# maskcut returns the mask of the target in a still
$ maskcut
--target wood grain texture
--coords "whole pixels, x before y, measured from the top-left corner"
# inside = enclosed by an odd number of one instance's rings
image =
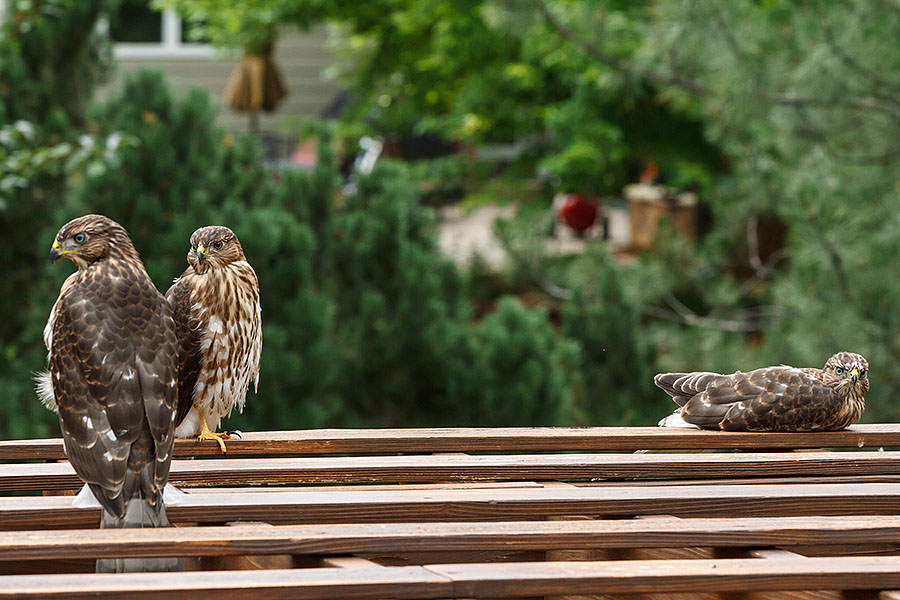
[[[900,452],[806,452],[802,453],[640,454],[470,455],[225,459],[172,461],[169,481],[178,486],[246,486],[265,485],[393,483],[420,483],[450,481],[486,481],[624,479],[673,479],[815,476],[859,476],[896,474],[900,463]],[[0,491],[64,490],[77,488],[82,484],[68,462],[4,465],[0,470]]]
[[[371,492],[365,490],[331,491],[327,488],[297,492],[263,492],[187,494],[183,501],[167,508],[170,522],[222,523],[234,521],[264,521],[276,524],[322,523],[509,520],[538,519],[561,515],[620,516],[666,514],[684,517],[713,517],[730,514],[752,517],[865,515],[900,515],[900,486],[893,484],[857,484],[692,486],[548,487],[541,488],[404,490],[400,485],[396,490]],[[98,510],[72,507],[72,498],[55,496],[0,497],[0,530],[93,527],[98,523]]]
[[[189,556],[280,554],[324,554],[393,553],[429,551],[502,551],[611,548],[677,548],[693,546],[735,547],[753,547],[805,545],[838,546],[879,543],[900,547],[900,516],[872,517],[813,517],[686,519],[656,519],[443,523],[339,524],[270,526],[263,524],[245,524],[223,527],[164,528],[148,530],[64,530],[0,532],[0,560],[58,560],[123,556],[150,557],[174,555]]]
[[[276,569],[257,571],[222,571],[163,573],[32,575],[0,577],[0,598],[34,598],[71,599],[95,598],[164,599],[189,599],[214,598],[218,600],[334,599],[389,598],[446,598],[452,596],[452,583],[446,578],[421,567],[412,566],[375,569],[312,568],[308,569]]]
[[[477,564],[439,564],[422,567],[344,568],[322,568],[256,571],[252,573],[238,571],[138,574],[14,576],[0,577],[0,597],[33,598],[78,598],[126,596],[133,599],[164,598],[270,599],[293,598],[438,598],[442,597],[497,598],[567,594],[667,592],[708,592],[786,590],[843,590],[895,588],[900,586],[900,557],[840,557],[776,561],[755,559],[645,561],[586,561]]]
[[[751,559],[644,561],[609,561],[428,565],[428,569],[452,580],[457,596],[478,598],[523,595],[535,596],[560,593],[573,594],[631,592],[635,593],[648,592],[804,590],[830,590],[879,589],[896,586],[900,579],[900,557],[828,557],[778,561]]]
[[[229,455],[376,454],[458,452],[630,451],[644,449],[739,449],[853,447],[881,447],[900,446],[900,424],[857,425],[838,432],[790,433],[755,433],[710,431],[649,427],[533,428],[489,428],[355,429],[332,429],[293,431],[247,432],[241,439],[229,440]],[[58,460],[64,458],[61,439],[0,440],[0,461],[29,460]],[[175,455],[180,457],[221,455],[216,442],[199,443],[186,439],[176,441]]]

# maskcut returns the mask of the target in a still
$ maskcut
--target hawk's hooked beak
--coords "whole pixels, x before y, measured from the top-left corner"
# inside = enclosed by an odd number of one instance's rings
[[[61,247],[58,241],[54,240],[49,255],[51,264],[55,263],[59,258],[63,256],[63,252]]]
[[[857,383],[859,376],[859,372],[857,368],[854,368],[850,373],[850,382],[855,385]]]
[[[198,244],[196,252],[199,264],[203,264],[204,260],[208,257],[208,249],[201,244]]]

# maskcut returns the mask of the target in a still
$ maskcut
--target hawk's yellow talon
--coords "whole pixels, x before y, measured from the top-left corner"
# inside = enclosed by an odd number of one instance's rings
[[[210,430],[206,422],[205,414],[201,411],[200,413],[201,421],[201,430],[197,437],[198,442],[205,440],[215,440],[219,445],[223,454],[227,453],[226,447],[223,440],[230,439],[231,436],[225,432],[217,433]]]
[[[217,433],[208,431],[206,432],[202,432],[197,436],[198,441],[209,440],[215,440],[219,445],[223,454],[227,454],[226,446],[223,440],[230,439],[230,435],[226,433]]]

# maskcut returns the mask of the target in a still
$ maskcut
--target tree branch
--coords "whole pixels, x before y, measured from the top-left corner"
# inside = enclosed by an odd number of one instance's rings
[[[535,4],[547,24],[559,33],[562,37],[580,47],[590,56],[619,71],[663,85],[671,85],[685,90],[696,96],[704,96],[708,94],[708,89],[704,86],[693,80],[679,76],[660,73],[640,68],[608,53],[598,46],[582,38],[553,14],[542,0],[535,0]]]
[[[737,40],[728,26],[718,7],[714,8],[714,18],[721,35],[731,50],[735,57],[742,58],[746,56],[746,52],[741,48]]]
[[[738,297],[742,297],[746,295],[759,283],[769,278],[775,267],[784,257],[784,251],[780,249],[772,253],[765,262],[762,261],[759,252],[758,229],[758,219],[754,216],[750,216],[747,221],[748,262],[754,271],[754,274],[740,285],[737,291]]]
[[[582,38],[553,14],[542,0],[533,0],[536,7],[547,24],[566,40],[581,48],[586,54],[623,73],[658,84],[677,87],[697,97],[706,97],[711,93],[709,88],[696,80],[679,75],[662,73],[638,67],[603,50],[600,46]],[[845,99],[826,99],[804,96],[789,92],[763,93],[760,97],[768,103],[792,107],[810,107],[828,109],[841,109],[865,111],[876,110],[898,116],[897,112],[889,109],[877,102],[875,96],[865,97],[852,97]]]
[[[843,62],[845,66],[867,78],[878,87],[890,88],[896,91],[900,88],[897,83],[888,80],[881,76],[878,72],[871,69],[862,64],[851,56],[837,43],[837,39],[829,21],[824,15],[820,15],[820,21],[822,25],[825,40],[832,52]],[[893,96],[877,95],[872,95],[882,100],[896,105],[900,105],[900,100]]]
[[[836,275],[841,292],[847,301],[851,300],[849,281],[843,264],[843,260],[837,249],[828,238],[824,229],[817,216],[813,211],[809,211],[810,216],[809,221],[815,230],[819,241],[828,256]]]
[[[671,310],[650,306],[643,307],[642,312],[648,316],[660,318],[689,326],[693,326],[727,332],[740,333],[762,332],[766,330],[768,326],[767,320],[784,312],[779,307],[762,307],[747,311],[738,311],[729,318],[720,318],[698,315],[670,294],[665,299]]]

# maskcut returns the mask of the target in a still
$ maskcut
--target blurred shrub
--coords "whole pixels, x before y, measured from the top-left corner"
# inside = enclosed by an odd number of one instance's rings
[[[592,424],[646,425],[655,421],[670,408],[665,397],[659,394],[652,382],[656,357],[654,348],[646,339],[636,302],[627,295],[622,273],[605,251],[595,246],[577,262],[582,271],[569,276],[577,287],[573,287],[573,297],[561,306],[562,334],[581,343],[582,351],[578,371],[578,403],[580,422]]]
[[[275,181],[263,168],[253,139],[233,139],[215,124],[215,111],[207,96],[196,92],[176,100],[159,74],[144,72],[128,78],[122,90],[91,113],[100,136],[118,132],[134,142],[120,148],[109,168],[88,170],[72,189],[56,223],[85,212],[103,212],[127,227],[151,275],[162,292],[184,270],[189,235],[196,227],[217,222],[234,228],[261,280],[264,327],[264,347],[259,395],[250,397],[246,413],[229,421],[227,426],[249,429],[352,425],[567,424],[573,421],[572,379],[579,345],[560,337],[542,309],[529,309],[512,299],[501,301],[498,310],[480,322],[472,322],[460,272],[437,251],[431,211],[418,203],[412,179],[403,166],[383,160],[369,176],[361,177],[356,195],[342,196],[327,129],[321,128],[319,164],[309,173],[288,172]],[[56,288],[41,296],[30,315],[37,332],[51,306]],[[38,334],[24,341],[31,348],[29,369],[41,368],[44,358]],[[26,372],[17,375],[25,384],[17,396],[36,406]],[[27,429],[12,424],[2,435],[22,435]],[[46,434],[56,434],[49,416]],[[7,423],[10,415],[0,413],[0,422]]]
[[[574,402],[572,384],[579,356],[579,344],[563,337],[549,325],[547,311],[543,309],[528,309],[515,299],[505,298],[500,301],[495,311],[485,317],[472,332],[473,350],[473,366],[467,369],[474,385],[467,401],[477,408],[465,424],[485,426],[571,424],[574,419]]]
[[[99,14],[114,3],[110,0],[13,0],[0,4],[0,231],[0,264],[5,265],[0,282],[0,364],[0,435],[45,435],[54,421],[34,398],[29,370],[39,367],[44,352],[40,339],[43,323],[31,317],[35,311],[50,311],[46,301],[60,283],[49,274],[47,254],[65,197],[67,180],[110,153],[106,143],[83,134],[87,103],[94,85],[108,67],[109,44],[96,25]]]

